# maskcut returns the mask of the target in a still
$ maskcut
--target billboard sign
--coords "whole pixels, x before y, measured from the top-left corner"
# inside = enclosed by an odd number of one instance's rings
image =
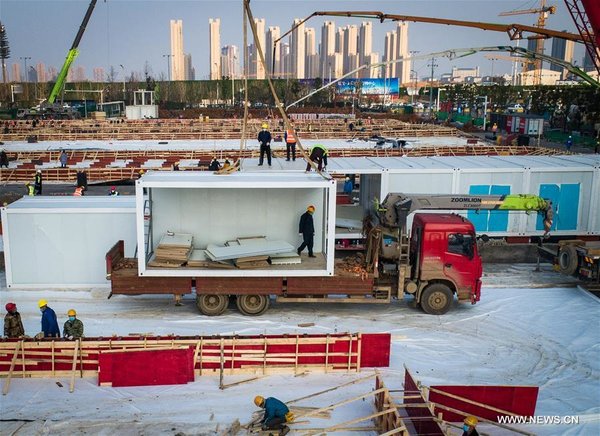
[[[336,84],[336,93],[343,95],[350,95],[358,93],[365,95],[386,95],[399,96],[399,78],[393,78],[388,79],[378,78],[372,78],[358,79],[351,78],[342,80]]]

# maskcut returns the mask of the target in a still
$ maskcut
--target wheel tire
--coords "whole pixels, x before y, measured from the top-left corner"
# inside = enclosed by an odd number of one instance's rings
[[[434,315],[442,315],[448,312],[453,301],[453,292],[447,285],[440,283],[435,283],[426,287],[421,296],[420,302],[422,308],[426,313]]]
[[[229,302],[229,298],[227,295],[215,294],[202,294],[197,296],[196,301],[197,306],[201,313],[208,316],[215,316],[220,315],[227,309]]]
[[[574,274],[577,270],[578,264],[578,255],[575,247],[571,245],[566,245],[560,248],[558,256],[558,264],[560,272],[566,275],[570,275]]]
[[[245,315],[252,316],[256,316],[260,315],[266,311],[269,305],[269,295],[238,295],[236,304],[240,312]]]

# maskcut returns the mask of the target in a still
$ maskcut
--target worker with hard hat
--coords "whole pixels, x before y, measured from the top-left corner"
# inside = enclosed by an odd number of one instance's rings
[[[290,430],[286,423],[293,421],[294,416],[289,410],[285,403],[273,397],[265,398],[259,395],[254,398],[254,403],[256,406],[264,409],[264,416],[261,422],[261,428],[263,431],[270,430],[279,430],[279,435],[286,435]]]
[[[36,172],[34,182],[35,195],[42,195],[42,173],[40,169],[39,168]]]
[[[59,327],[57,322],[57,318],[54,310],[49,307],[47,301],[44,299],[40,299],[38,302],[38,306],[42,314],[41,321],[41,327],[42,331],[35,338],[46,337],[60,337],[60,332]]]
[[[118,196],[119,194],[119,193],[116,188],[116,186],[111,186],[110,190],[108,195],[111,196]]]
[[[0,167],[1,169],[4,165],[8,170],[9,162],[8,156],[6,152],[3,148],[1,149],[0,150]]]
[[[290,151],[293,162],[296,158],[296,141],[297,143],[296,135],[296,131],[291,124],[290,127],[284,133],[284,139],[286,143],[286,161],[290,161]]]
[[[209,171],[218,171],[220,168],[221,170],[221,165],[215,156],[213,156],[208,168]]]
[[[15,303],[9,302],[4,306],[7,312],[4,319],[4,336],[8,338],[18,338],[24,336],[24,329],[19,312],[17,311],[17,307]]]
[[[26,182],[25,185],[27,191],[27,195],[30,196],[35,196],[35,189],[33,185],[29,182]]]
[[[64,324],[63,333],[63,337],[70,340],[79,338],[83,337],[84,326],[81,320],[77,318],[76,310],[70,309],[67,314],[68,318]]]
[[[260,151],[259,166],[263,166],[264,157],[266,153],[268,165],[271,166],[271,151],[270,144],[272,140],[272,136],[268,129],[268,123],[262,123],[262,129],[259,133],[257,138],[260,145]]]
[[[309,205],[305,213],[301,215],[299,226],[299,234],[302,235],[303,242],[297,250],[299,256],[304,249],[304,248],[308,248],[309,257],[314,258],[313,250],[314,236],[314,229],[313,214],[315,210],[315,206]]]
[[[478,419],[474,416],[468,416],[464,419],[463,424],[464,422],[463,429],[463,436],[478,436],[479,434],[476,429],[476,427],[478,423]]]
[[[317,164],[318,170],[319,171],[326,169],[327,163],[327,159],[328,151],[326,147],[322,144],[315,144],[312,148],[309,156],[310,160]],[[306,169],[307,172],[311,170],[310,162],[308,162]]]

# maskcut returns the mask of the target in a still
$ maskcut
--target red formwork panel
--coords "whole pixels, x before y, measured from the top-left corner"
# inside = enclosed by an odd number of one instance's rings
[[[406,406],[399,409],[400,413],[404,413],[407,418],[405,421],[408,425],[412,425],[413,431],[409,434],[440,436],[444,436],[444,433],[437,422],[434,420],[434,416],[430,412],[429,408],[425,407],[426,402],[421,393],[416,380],[412,376],[408,369],[405,369],[404,392],[404,404],[414,404],[415,407]]]
[[[499,409],[520,416],[534,416],[539,388],[534,386],[476,386],[454,385],[452,386],[431,386],[431,388]],[[508,416],[506,414],[480,406],[474,405],[458,399],[452,398],[434,391],[429,392],[429,401],[462,411],[468,414],[477,416],[493,421],[497,421],[499,416]],[[462,422],[465,417],[460,415],[436,408],[436,413],[442,413],[444,420],[452,422]]]
[[[361,334],[361,368],[372,367],[389,367],[390,359],[391,333],[378,333],[376,334]]]
[[[162,350],[152,350],[99,353],[98,381],[99,385],[109,384],[114,387],[164,385],[185,384],[194,380],[193,360],[194,351],[192,347],[184,349]]]

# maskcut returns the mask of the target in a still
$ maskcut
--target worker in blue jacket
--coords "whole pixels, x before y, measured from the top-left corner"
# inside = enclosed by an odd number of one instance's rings
[[[49,308],[45,299],[38,300],[38,306],[42,314],[41,322],[42,332],[35,337],[60,337],[60,330],[58,324],[56,315],[53,309]]]
[[[273,397],[265,398],[261,396],[255,396],[254,401],[255,405],[265,409],[264,417],[261,423],[262,425],[262,430],[279,430],[279,435],[282,436],[286,434],[290,431],[289,427],[284,423],[293,421],[293,415],[289,410],[285,403]]]

